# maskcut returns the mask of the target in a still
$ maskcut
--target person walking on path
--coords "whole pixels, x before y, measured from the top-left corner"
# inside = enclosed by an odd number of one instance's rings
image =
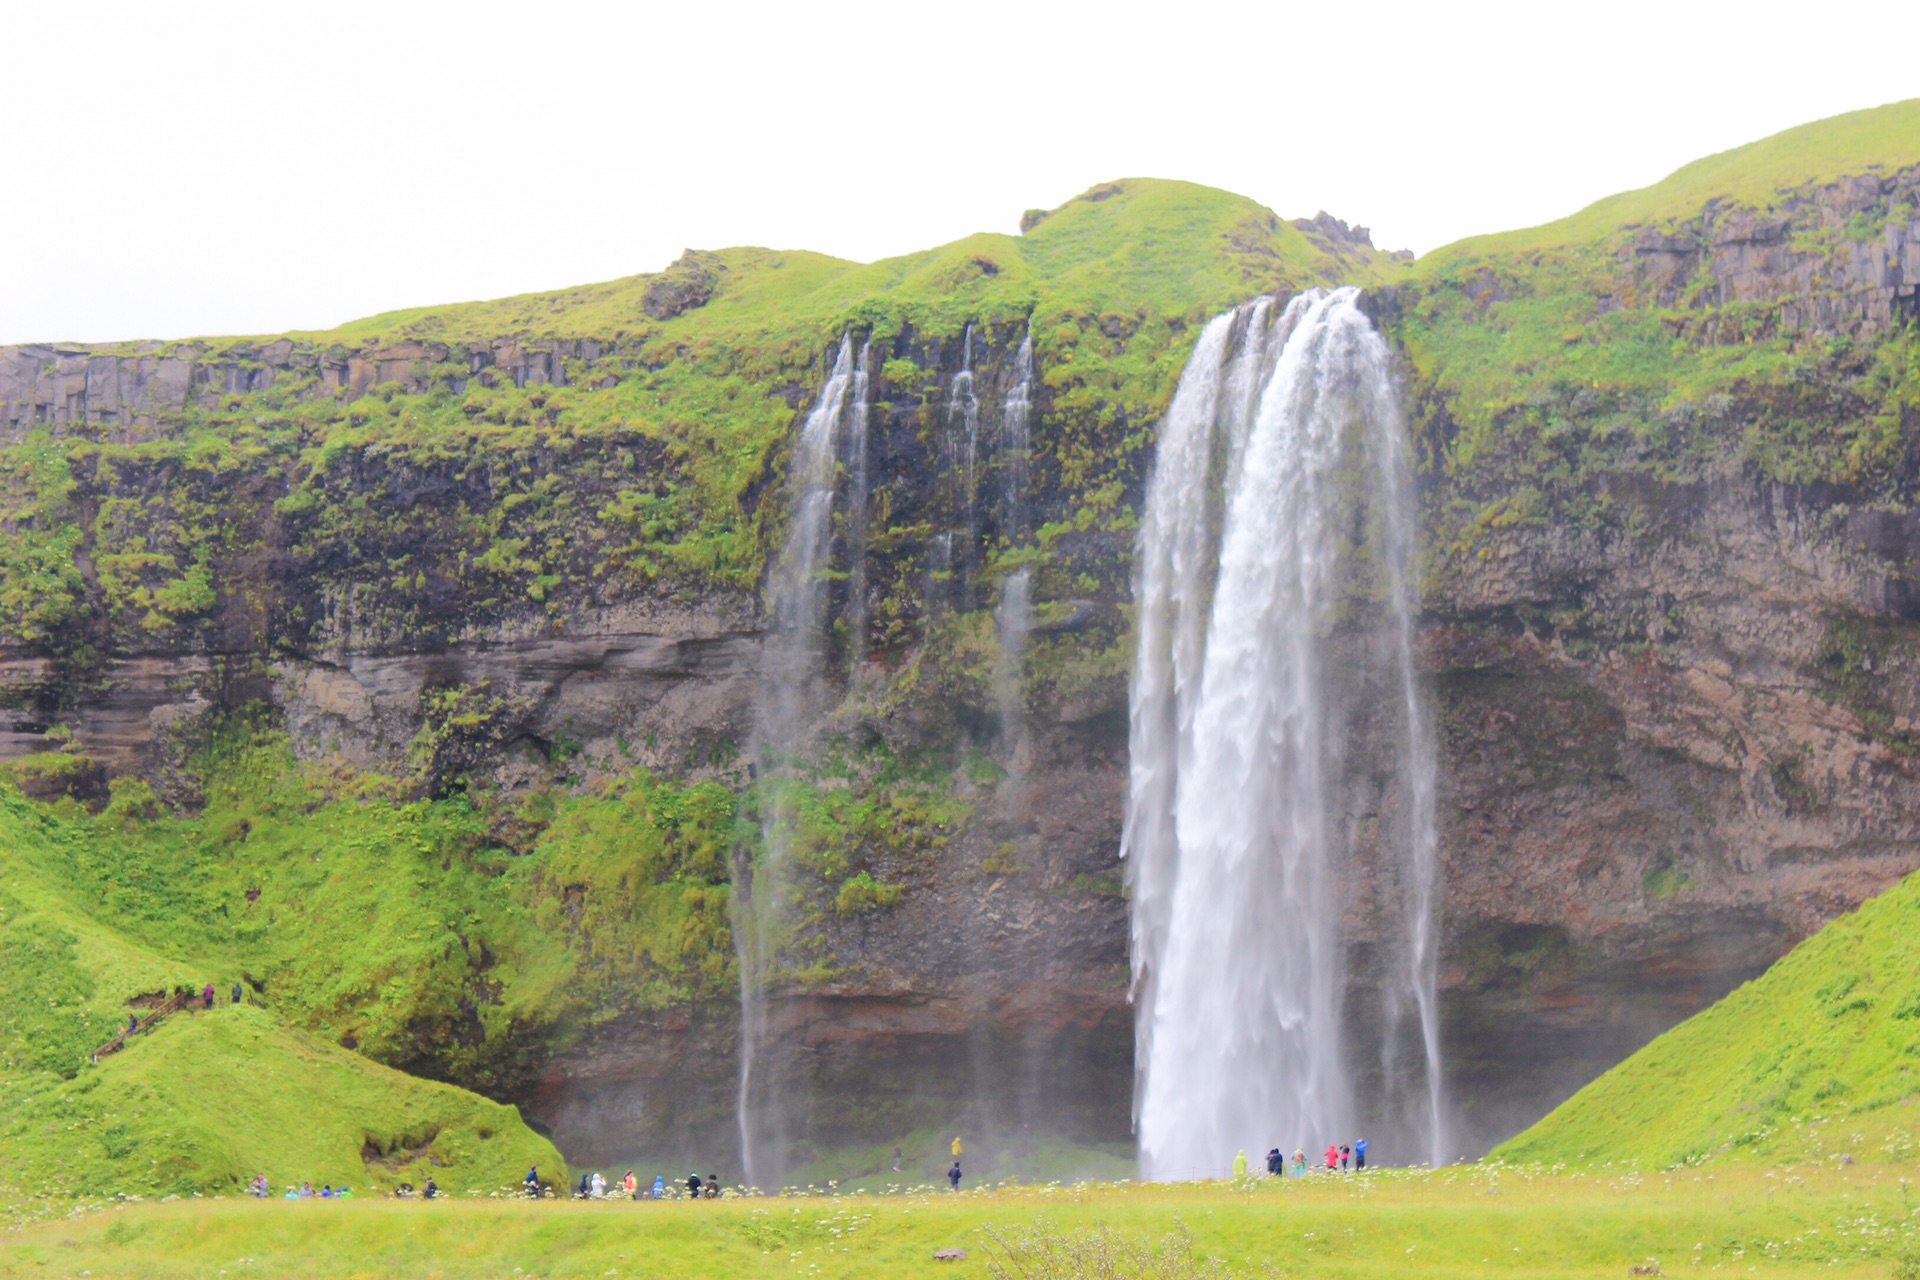
[[[1344,1173],[1349,1170],[1351,1162],[1351,1150],[1348,1144],[1342,1143],[1340,1146],[1340,1161],[1341,1169]]]
[[[1232,1165],[1233,1177],[1237,1182],[1246,1178],[1249,1166],[1248,1158],[1243,1148],[1237,1152]]]
[[[212,983],[208,982],[205,986],[203,993],[204,1008],[209,1011],[214,1007],[216,996],[215,989]]]
[[[957,1192],[963,1175],[960,1161],[956,1158],[947,1175],[952,1191]],[[954,1146],[959,1147],[958,1138]]]
[[[1356,1170],[1364,1170],[1366,1166],[1366,1159],[1369,1143],[1367,1139],[1361,1137],[1354,1145],[1354,1166]]]
[[[628,1170],[622,1180],[622,1189],[629,1200],[638,1201],[638,1184],[636,1176],[632,1170]]]
[[[237,981],[233,984],[231,992],[231,1002],[236,1005],[242,1003],[243,997],[243,988],[241,982]]]

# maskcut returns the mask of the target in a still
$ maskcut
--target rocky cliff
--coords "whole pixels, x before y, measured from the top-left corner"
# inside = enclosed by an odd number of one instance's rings
[[[783,525],[785,450],[843,330],[873,341],[876,372],[866,505],[836,524],[833,655],[845,697],[817,729],[804,850],[814,868],[774,1010],[803,1136],[818,1147],[878,1142],[959,1116],[997,1136],[1125,1142],[1132,1084],[1125,903],[1119,889],[1131,540],[1157,421],[1199,322],[1254,293],[1358,281],[1402,356],[1421,481],[1427,571],[1421,653],[1441,727],[1445,1034],[1463,1150],[1484,1150],[1658,1032],[1762,969],[1797,939],[1920,864],[1920,611],[1913,588],[1920,349],[1910,329],[1920,265],[1917,171],[1845,151],[1821,175],[1671,199],[1401,262],[1327,216],[1297,227],[1220,192],[1137,180],[1099,188],[1028,228],[870,267],[754,250],[690,256],[661,276],[270,341],[0,351],[3,520],[5,754],[79,750],[189,811],[197,802],[191,758],[225,711],[266,704],[305,760],[519,813],[536,797],[584,796],[639,769],[681,783],[718,782],[741,798],[735,860],[751,857],[757,801],[749,757],[768,538]],[[720,986],[663,1002],[608,997],[576,1034],[531,1042],[493,1090],[523,1101],[575,1159],[730,1146],[735,1015]],[[991,484],[960,496],[943,443],[963,362],[994,413],[1028,333],[1040,368],[1028,529],[1011,526]],[[1034,630],[1009,716],[992,616],[1002,580],[1023,565],[1035,573]],[[1357,865],[1349,881],[1350,1001],[1376,998],[1380,867]],[[539,820],[494,823],[494,839],[539,860]]]

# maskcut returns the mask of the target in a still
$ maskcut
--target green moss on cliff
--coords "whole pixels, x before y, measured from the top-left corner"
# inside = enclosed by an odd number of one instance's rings
[[[95,818],[67,800],[49,807],[0,790],[0,831],[9,871],[61,903],[68,920],[104,921],[145,959],[98,997],[109,1005],[177,981],[227,984],[244,973],[282,1018],[390,1063],[499,1092],[522,1084],[542,1053],[603,1018],[731,994],[734,984],[724,858],[734,838],[734,797],[714,784],[678,789],[639,772],[584,795],[553,797],[546,813],[520,817],[529,852],[516,858],[499,843],[495,822],[462,793],[443,800],[409,799],[414,789],[393,779],[300,765],[281,733],[241,724],[221,735],[197,765],[205,777],[206,809],[191,820],[164,815],[138,781],[117,784],[116,802]],[[73,1040],[113,1024],[90,1015],[70,1034],[46,1031],[43,1050],[77,1069]],[[18,944],[55,955],[59,939],[36,932]]]

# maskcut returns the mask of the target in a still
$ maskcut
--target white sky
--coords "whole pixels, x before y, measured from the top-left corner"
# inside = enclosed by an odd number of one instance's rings
[[[1103,179],[1139,175],[1176,177],[1240,191],[1293,218],[1322,209],[1373,227],[1377,245],[1425,251],[1464,235],[1545,221],[1614,191],[1649,184],[1686,161],[1811,119],[1920,94],[1914,59],[1920,4],[1856,1],[1822,8],[1759,3],[1449,4],[1017,2],[566,3],[64,3],[0,0],[8,34],[0,69],[0,342],[168,337],[322,327],[381,310],[564,286],[660,268],[685,248],[765,243],[871,260],[986,230],[1014,231],[1023,208],[1055,205]]]

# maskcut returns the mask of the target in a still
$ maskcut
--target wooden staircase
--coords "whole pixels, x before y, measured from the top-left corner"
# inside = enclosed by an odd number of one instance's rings
[[[95,1063],[121,1050],[129,1036],[150,1030],[168,1015],[187,1007],[195,998],[191,992],[182,991],[175,994],[165,1002],[150,1011],[147,1015],[125,1028],[92,1054],[90,1060]]]

